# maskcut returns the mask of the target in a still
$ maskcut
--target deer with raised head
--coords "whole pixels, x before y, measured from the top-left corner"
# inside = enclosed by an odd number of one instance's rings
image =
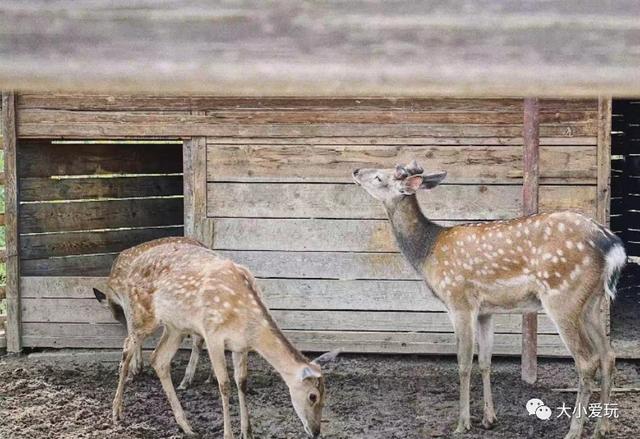
[[[424,280],[431,291],[445,305],[456,335],[460,384],[460,413],[456,432],[461,433],[470,429],[469,388],[475,340],[478,342],[478,358],[483,384],[484,406],[483,427],[490,428],[496,420],[490,385],[490,368],[493,339],[492,313],[544,310],[556,326],[563,341],[574,358],[579,377],[576,407],[587,407],[596,370],[600,368],[602,378],[601,401],[603,405],[609,403],[616,358],[607,337],[601,306],[609,298],[614,299],[617,279],[627,259],[622,241],[609,230],[580,214],[568,211],[539,214],[517,219],[444,227],[432,222],[423,214],[416,196],[417,191],[432,189],[443,181],[447,172],[425,174],[422,168],[414,161],[406,166],[398,166],[394,169],[358,169],[353,172],[354,181],[384,205],[400,250]],[[574,416],[566,439],[579,438],[583,428],[584,416]],[[603,437],[609,429],[608,418],[598,419],[594,437]]]
[[[270,363],[283,378],[289,389],[293,406],[308,436],[314,438],[319,437],[325,396],[325,386],[320,364],[335,358],[336,352],[328,353],[311,362],[297,350],[282,333],[263,302],[254,278],[246,268],[219,256],[196,241],[186,238],[177,237],[160,239],[136,246],[121,253],[114,263],[108,282],[108,289],[104,293],[111,308],[123,316],[129,332],[125,340],[117,390],[113,403],[113,418],[116,423],[123,415],[123,395],[131,361],[138,352],[144,340],[159,326],[164,326],[164,332],[151,358],[151,363],[157,374],[168,399],[177,423],[186,435],[194,435],[175,392],[170,373],[170,363],[186,334],[194,334],[202,338],[206,344],[222,400],[225,439],[233,439],[229,411],[230,382],[226,369],[225,349],[232,351],[235,381],[238,388],[242,438],[248,439],[252,436],[246,402],[247,368],[248,351],[255,350]]]

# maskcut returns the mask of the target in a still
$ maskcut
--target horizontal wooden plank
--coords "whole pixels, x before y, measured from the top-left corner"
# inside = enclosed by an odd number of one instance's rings
[[[179,114],[132,112],[91,112],[56,110],[23,110],[17,124],[18,136],[23,137],[63,136],[85,138],[121,138],[125,136],[169,136],[173,137],[192,136],[283,137],[386,136],[408,137],[415,136],[456,137],[516,137],[522,134],[522,124],[449,124],[427,123],[311,123],[307,121],[296,123],[272,123],[256,124],[248,117],[243,124],[236,121],[220,123],[219,118],[214,115],[178,113]],[[541,125],[540,130],[541,136],[564,137],[594,136],[597,132],[596,122],[563,122]]]
[[[302,98],[298,97],[273,97],[267,98],[245,97],[230,97],[206,95],[159,95],[137,94],[133,95],[119,94],[71,93],[20,93],[17,97],[17,106],[18,110],[31,109],[45,109],[97,111],[105,110],[136,111],[203,111],[240,110],[247,111],[276,109],[280,111],[289,110],[299,112],[309,110],[387,111],[438,112],[505,112],[522,113],[523,109],[522,99],[473,99],[431,98],[329,97]],[[540,113],[550,112],[597,111],[597,100],[587,99],[540,99]]]
[[[20,208],[20,215],[21,233],[35,233],[69,231],[130,227],[181,225],[183,221],[183,202],[182,197],[171,197],[167,198],[148,198],[118,199],[99,201],[88,201],[61,203],[32,203],[22,204]]]
[[[19,142],[18,155],[18,176],[22,178],[27,177],[48,177],[56,175],[128,174],[157,174],[182,173],[182,150],[181,145],[168,143],[90,144],[54,144],[44,141],[23,140]],[[95,137],[102,137],[99,132],[94,134]]]
[[[110,272],[112,264],[119,253],[111,253],[107,254],[88,255],[26,260],[21,261],[20,270],[22,276],[107,276]]]
[[[455,355],[457,351],[455,337],[452,333],[421,333],[338,331],[293,331],[285,330],[285,335],[301,350],[311,352],[321,352],[339,348],[346,353],[429,354]],[[123,343],[124,328],[116,324],[106,325],[35,323],[25,323],[24,327],[23,344],[28,347],[87,348],[121,348]],[[538,355],[554,357],[570,357],[559,335],[538,335]],[[521,347],[520,334],[500,334],[495,337],[494,355],[519,355]],[[144,347],[153,348],[157,344],[157,336],[147,340]],[[118,335],[103,335],[108,326],[112,332],[119,331]],[[183,343],[183,348],[190,347]],[[99,333],[91,336],[94,331]]]
[[[329,146],[333,145],[342,146],[376,146],[380,144],[405,146],[446,145],[471,146],[523,146],[523,139],[520,132],[520,136],[512,137],[427,137],[423,136],[405,137],[397,137],[386,135],[368,137],[364,136],[330,137],[233,137],[217,136],[207,137],[207,145],[310,145]],[[597,136],[576,137],[540,137],[540,146],[597,146]]]
[[[20,240],[20,259],[38,259],[52,257],[88,254],[107,253],[119,252],[135,245],[154,239],[170,236],[181,236],[184,228],[178,227],[161,227],[138,229],[133,229],[98,231],[37,234],[21,235]]]
[[[6,287],[4,286],[0,286],[0,300],[5,299],[6,295]]]
[[[415,146],[379,145],[366,147],[303,145],[294,143],[290,145],[276,146],[254,145],[209,145],[207,152],[207,180],[212,181],[239,181],[262,182],[302,181],[311,182],[352,182],[352,170],[358,168],[387,168],[416,159],[430,170],[447,170],[447,183],[515,183],[522,180],[522,146]],[[595,184],[597,171],[596,150],[593,146],[569,146],[565,147],[541,147],[540,176],[542,183],[584,183]]]
[[[281,328],[288,330],[374,331],[454,332],[448,314],[441,312],[346,311],[306,310],[282,310],[272,309],[272,313]],[[112,323],[114,319],[110,311],[93,298],[83,299],[33,299],[25,298],[22,302],[22,321],[26,323],[43,322],[66,323]],[[495,333],[519,333],[521,329],[521,316],[517,314],[503,314],[495,316]],[[557,333],[555,326],[546,316],[540,316],[538,326],[539,333]]]
[[[589,1],[502,2],[492,3],[458,0],[427,8],[417,0],[399,7],[396,3],[363,1],[310,3],[302,7],[295,0],[277,3],[246,0],[231,3],[185,0],[177,10],[173,3],[123,0],[84,5],[71,1],[5,0],[0,10],[0,26],[6,35],[18,35],[22,38],[8,38],[0,49],[0,88],[26,90],[106,90],[130,92],[134,90],[264,96],[303,95],[361,95],[410,96],[449,95],[516,96],[603,95],[632,96],[638,94],[637,70],[640,65],[638,26],[640,15],[633,0],[611,2]],[[56,23],[55,32],[41,23]]]
[[[387,217],[382,205],[355,184],[315,184],[271,183],[257,184],[235,183],[209,183],[207,193],[207,215],[212,217],[353,218],[382,219]],[[516,217],[522,213],[521,186],[495,185],[443,185],[433,190],[419,192],[419,200],[426,215],[434,219],[492,219]],[[541,186],[540,191],[540,207],[542,211],[565,209],[574,209],[593,215],[595,211],[595,186]]]
[[[21,201],[41,201],[107,198],[122,198],[155,196],[182,195],[182,176],[177,175],[169,176],[147,176],[129,177],[95,178],[23,178],[19,179]]]

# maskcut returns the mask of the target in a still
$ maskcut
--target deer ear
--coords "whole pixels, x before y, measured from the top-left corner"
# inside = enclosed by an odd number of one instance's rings
[[[325,353],[316,358],[312,361],[313,364],[322,365],[326,363],[334,361],[341,351],[341,349],[335,349],[335,350]]]
[[[320,372],[309,366],[304,366],[299,373],[299,375],[300,381],[304,381],[305,379],[312,378],[319,378],[323,375]]]
[[[422,167],[418,165],[417,161],[414,159],[406,166],[406,170],[412,175],[422,174],[424,171]]]
[[[430,189],[439,185],[443,181],[447,174],[447,172],[442,172],[426,175],[422,175],[423,180],[422,183],[421,188],[426,189]]]
[[[402,183],[402,193],[409,195],[414,194],[420,188],[423,183],[423,176],[419,175],[414,175],[406,178]]]

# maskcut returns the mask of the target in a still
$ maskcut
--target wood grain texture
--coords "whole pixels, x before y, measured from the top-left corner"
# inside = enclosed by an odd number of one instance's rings
[[[17,146],[15,96],[13,93],[2,93],[2,135],[4,143],[4,170],[5,180],[4,184],[5,226],[6,278],[6,305],[7,309],[6,334],[6,344],[8,352],[20,352],[22,348],[21,331],[21,320],[20,275],[19,235],[20,225],[18,221],[19,216],[17,166]]]
[[[119,253],[110,253],[106,254],[88,255],[58,257],[42,259],[21,260],[20,272],[22,276],[108,276],[110,272],[112,264]]]
[[[182,173],[182,150],[174,144],[150,144],[146,143],[114,144],[53,144],[47,141],[28,140],[21,143],[19,154],[18,172],[20,177],[47,177],[61,175],[125,174],[159,174]]]
[[[214,238],[214,222],[207,217],[206,178],[207,156],[206,139],[201,136],[185,141],[183,149],[184,177],[184,192],[185,196],[184,201],[184,213],[185,235],[197,239],[208,247],[212,247]]]
[[[100,201],[86,201],[63,203],[30,203],[22,205],[20,213],[21,233],[28,233],[72,231],[112,228],[181,225],[183,220],[183,201],[181,196],[172,198],[150,198],[116,199]]]
[[[33,234],[20,235],[21,259],[35,259],[75,255],[119,252],[138,244],[155,239],[170,236],[182,236],[183,228],[179,226],[161,227],[135,229],[92,231],[61,233]]]
[[[523,215],[531,215],[539,212],[540,153],[539,143],[540,127],[539,99],[535,98],[524,98],[523,145],[523,168],[522,207]],[[537,342],[538,320],[536,313],[525,313],[522,318],[522,344],[521,377],[526,383],[533,384],[537,378]]]
[[[419,354],[434,354],[451,355],[456,353],[456,344],[454,335],[449,333],[414,333],[388,332],[294,331],[284,330],[285,335],[302,351],[319,352],[341,348],[343,352],[358,353]],[[122,348],[124,329],[118,325],[108,325],[116,336],[96,335],[85,335],[94,325],[76,324],[25,323],[25,346],[34,347],[79,348]],[[547,357],[570,357],[558,335],[540,335],[540,355]],[[502,334],[495,340],[494,355],[520,355],[519,334]],[[152,350],[157,344],[157,336],[147,340],[145,347]],[[95,329],[101,331],[107,325],[95,325]],[[190,345],[183,343],[182,347],[188,349]]]
[[[207,194],[207,216],[226,217],[335,218],[368,219],[387,219],[383,206],[354,184],[267,183],[261,184],[231,183],[209,183]],[[517,217],[521,215],[522,195],[520,186],[496,185],[443,185],[432,191],[422,191],[419,195],[419,201],[426,215],[433,219],[492,219]],[[542,186],[540,194],[540,207],[542,211],[569,209],[581,211],[591,216],[595,215],[595,186]]]
[[[501,99],[444,98],[394,97],[390,98],[362,96],[358,97],[244,97],[187,94],[189,95],[118,94],[80,93],[59,93],[47,91],[38,93],[22,92],[17,97],[17,110],[36,109],[49,110],[92,111],[182,111],[188,112],[199,111],[242,111],[249,114],[253,111],[277,110],[290,112],[343,110],[350,111],[390,111],[450,113],[489,112],[511,113],[521,115],[523,110],[522,99],[509,98]],[[540,111],[552,121],[555,113],[578,112],[597,112],[597,99],[540,99]]]
[[[182,177],[178,175],[149,176],[98,178],[94,177],[86,178],[72,178],[58,179],[41,177],[20,179],[20,195],[21,201],[44,201],[107,198],[121,198],[178,195],[182,195]]]
[[[453,332],[453,328],[447,314],[442,312],[403,312],[381,311],[376,312],[364,311],[288,310],[272,309],[271,313],[282,329],[289,330],[376,331],[405,332]],[[23,323],[45,322],[66,323],[102,323],[106,324],[115,322],[111,312],[92,297],[84,299],[50,299],[42,298],[36,299],[22,298]],[[521,315],[511,314],[495,315],[495,329],[497,334],[506,333],[520,333]],[[540,333],[557,333],[554,325],[546,316],[541,318]]]
[[[484,146],[480,145],[450,146],[429,145],[423,146],[387,145],[384,138],[379,140],[381,144],[370,146],[342,146],[308,145],[293,139],[290,145],[210,144],[208,148],[207,180],[212,181],[280,182],[292,181],[319,182],[352,182],[351,172],[356,168],[393,167],[399,163],[408,163],[414,158],[431,170],[447,170],[447,183],[489,183],[494,184],[517,183],[522,181],[522,146]],[[548,146],[541,150],[540,176],[543,183],[584,184],[596,184],[596,148],[592,146]]]
[[[249,137],[310,137],[383,136],[407,137],[418,136],[447,137],[519,137],[521,133],[521,124],[471,124],[403,123],[346,123],[342,122],[309,124],[308,122],[267,124],[253,124],[251,117],[244,117],[243,123],[233,122],[221,123],[216,116],[199,114],[176,114],[133,112],[71,112],[60,110],[22,110],[17,133],[21,137],[51,137],[92,138],[224,136]],[[541,126],[541,135],[548,137],[588,137],[597,135],[596,122],[562,122]]]
[[[174,3],[123,0],[83,5],[73,1],[5,0],[0,7],[0,26],[5,34],[19,37],[3,39],[0,49],[0,88],[38,90],[161,90],[165,92],[204,92],[239,95],[513,95],[637,95],[640,63],[639,13],[634,0],[598,1],[495,2],[460,0],[425,5],[414,0],[399,7],[396,3],[367,1],[304,3],[288,0],[276,3],[247,0],[232,3],[187,0],[176,9]],[[42,23],[56,23],[54,29]]]

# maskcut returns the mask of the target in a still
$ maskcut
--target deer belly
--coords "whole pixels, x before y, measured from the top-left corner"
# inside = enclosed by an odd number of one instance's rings
[[[497,279],[490,284],[473,285],[477,287],[476,293],[480,300],[480,311],[490,313],[535,311],[541,309],[541,304],[538,298],[539,286],[533,277],[524,275],[515,277],[502,279]]]

